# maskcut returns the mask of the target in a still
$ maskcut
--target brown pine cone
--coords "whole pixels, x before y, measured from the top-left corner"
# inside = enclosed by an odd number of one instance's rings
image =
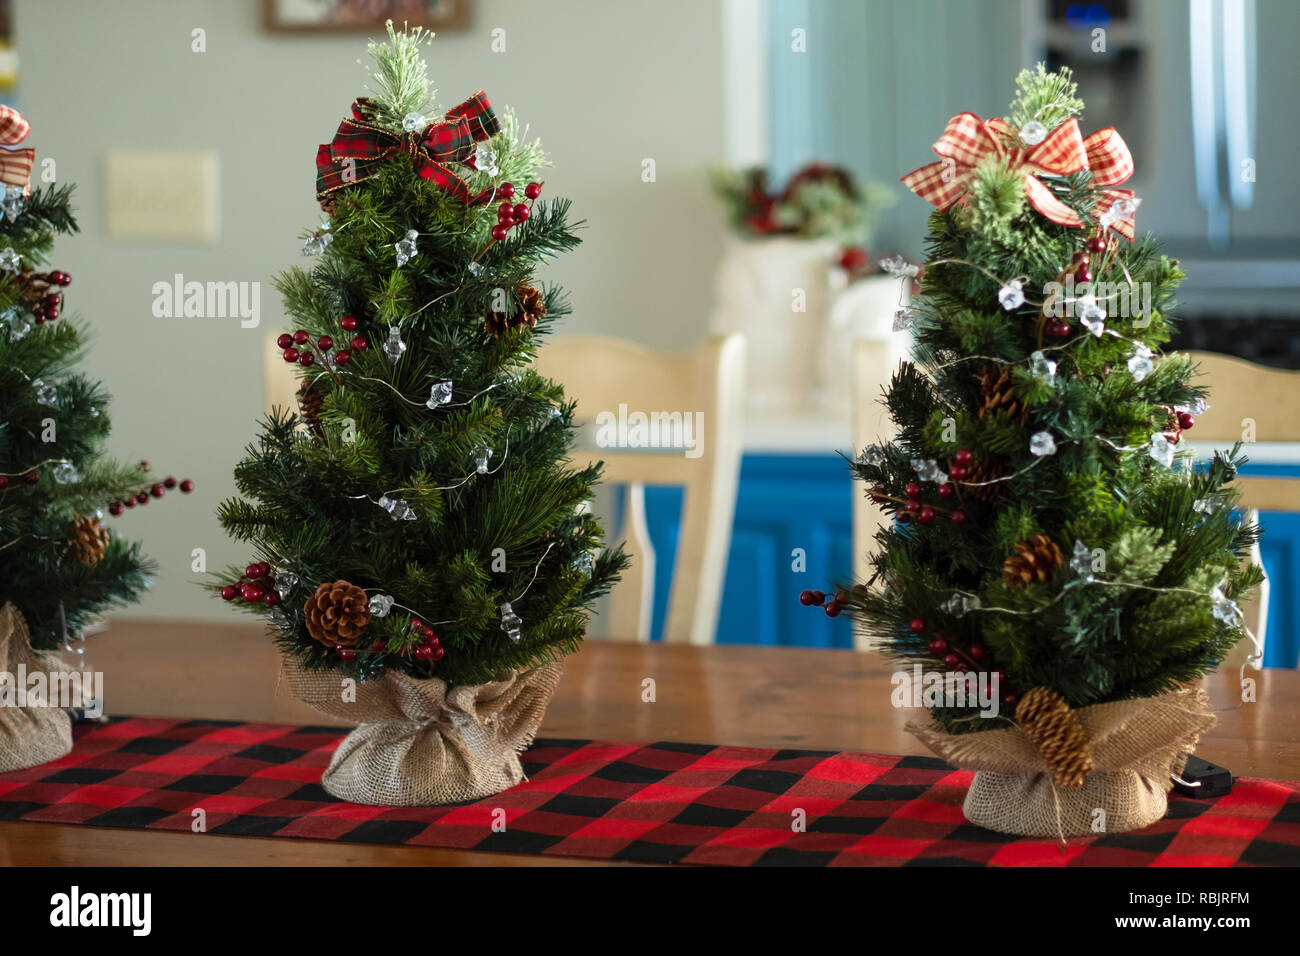
[[[92,516],[78,516],[69,527],[69,556],[83,565],[93,566],[102,559],[109,543],[109,535],[107,530],[98,519]]]
[[[298,401],[301,419],[309,425],[318,437],[324,437],[324,432],[321,423],[320,414],[322,410],[324,397],[322,393],[307,382],[303,382],[298,393]]]
[[[997,498],[1006,483],[994,480],[1005,476],[1005,468],[995,456],[973,461],[968,467],[966,478],[955,482],[960,486],[962,494],[970,495],[986,503],[990,503]]]
[[[1003,581],[1009,585],[1025,585],[1036,582],[1045,583],[1050,580],[1057,568],[1062,564],[1063,556],[1059,546],[1046,535],[1038,534],[1016,545],[1016,553],[1005,560],[1003,571]]]
[[[1015,395],[1009,366],[996,367],[988,366],[976,375],[976,379],[980,382],[982,398],[982,403],[978,413],[980,418],[998,411],[1004,411],[1025,425],[1028,415],[1028,408]]]
[[[522,310],[521,320],[531,328],[535,328],[539,319],[545,316],[547,312],[542,293],[532,285],[520,285],[518,293]]]
[[[357,644],[368,625],[370,614],[368,597],[362,589],[344,580],[322,583],[304,605],[304,610],[307,629],[312,638],[331,648],[339,647],[350,648]]]
[[[485,325],[488,332],[494,337],[499,337],[509,328],[508,317],[506,314],[489,309],[486,314],[485,319]]]
[[[1031,689],[1024,694],[1016,707],[1015,718],[1042,755],[1053,776],[1056,786],[1064,788],[1079,788],[1093,769],[1093,761],[1084,729],[1066,702],[1057,692],[1045,686],[1039,686]]]

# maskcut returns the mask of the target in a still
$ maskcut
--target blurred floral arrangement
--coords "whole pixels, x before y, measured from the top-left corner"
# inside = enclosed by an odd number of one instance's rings
[[[813,162],[798,170],[779,192],[770,187],[768,169],[756,167],[741,170],[719,169],[711,174],[712,187],[722,204],[732,227],[745,237],[784,236],[811,240],[830,239],[843,246],[836,263],[855,279],[881,271],[867,251],[866,244],[872,227],[881,212],[895,201],[888,187],[875,183],[857,184],[849,171],[842,167]]]

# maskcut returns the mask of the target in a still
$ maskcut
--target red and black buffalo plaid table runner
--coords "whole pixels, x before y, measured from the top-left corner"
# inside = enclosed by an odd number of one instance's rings
[[[1201,801],[1172,796],[1167,818],[1138,832],[1072,839],[1063,853],[1057,841],[1009,838],[965,823],[960,806],[972,774],[952,769],[936,758],[665,743],[648,744],[542,739],[523,756],[528,780],[507,792],[476,802],[445,807],[383,808],[341,803],[323,792],[319,777],[343,734],[338,728],[151,718],[128,718],[76,728],[76,745],[69,756],[39,767],[0,775],[0,819],[190,832],[201,808],[207,833],[303,838],[619,860],[727,865],[1154,865],[1300,864],[1300,784],[1241,778],[1227,797]]]

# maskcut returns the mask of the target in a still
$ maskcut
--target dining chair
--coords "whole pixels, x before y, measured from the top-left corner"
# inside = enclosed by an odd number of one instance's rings
[[[869,444],[886,442],[891,439],[894,427],[883,401],[883,395],[899,362],[898,348],[893,342],[880,339],[861,339],[854,342],[852,429],[854,445],[853,458]],[[875,533],[886,524],[885,513],[869,499],[865,486],[854,481],[853,501],[854,580],[862,584],[871,575],[871,558],[876,549]],[[869,648],[864,634],[855,631],[855,647],[861,651]]]
[[[1243,450],[1250,458],[1250,442],[1300,442],[1300,421],[1295,413],[1300,404],[1300,372],[1267,367],[1234,357],[1208,352],[1190,352],[1202,383],[1209,386],[1208,409],[1196,419],[1194,429],[1183,437],[1197,447],[1229,446],[1238,441],[1246,441]],[[1241,490],[1241,505],[1251,520],[1258,520],[1259,511],[1300,512],[1300,477],[1265,477],[1241,476],[1232,483]],[[1268,621],[1269,584],[1267,577],[1254,598],[1243,607],[1246,622],[1262,647],[1265,643]],[[1241,641],[1229,656],[1226,663],[1237,667],[1254,650],[1248,640]],[[1262,565],[1258,543],[1252,550],[1251,560]]]
[[[714,641],[731,538],[742,446],[746,343],[742,334],[712,336],[690,353],[659,351],[630,341],[596,336],[574,336],[550,340],[540,351],[534,368],[563,385],[567,396],[577,401],[575,420],[583,425],[588,439],[579,450],[605,460],[604,482],[625,488],[623,529],[609,529],[608,541],[625,539],[632,562],[611,594],[608,614],[610,638],[644,642],[650,640],[656,561],[646,519],[645,486],[680,486],[684,496],[663,638],[667,642],[706,645]],[[638,413],[672,422],[677,412],[703,424],[694,437],[698,446],[687,455],[682,447],[629,447],[632,441],[610,443],[610,430]]]

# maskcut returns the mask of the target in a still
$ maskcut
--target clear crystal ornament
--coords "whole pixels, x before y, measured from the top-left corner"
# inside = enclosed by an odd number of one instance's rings
[[[1053,435],[1047,431],[1040,431],[1031,436],[1029,450],[1035,456],[1042,457],[1055,454],[1057,450]]]
[[[476,472],[480,475],[488,474],[489,463],[494,454],[493,450],[485,446],[480,446],[474,453]]]
[[[382,593],[376,593],[369,598],[369,611],[374,617],[381,618],[386,617],[390,612],[394,604],[394,598],[390,595]]]
[[[1092,555],[1090,549],[1080,540],[1076,539],[1070,562],[1071,569],[1082,579],[1087,582],[1094,580],[1092,564]]]
[[[472,276],[479,277],[485,272],[485,267],[480,263],[476,261],[472,261],[468,264],[467,269]]]
[[[879,265],[894,278],[915,278],[919,273],[920,267],[899,256],[892,256],[880,260]]]
[[[433,384],[431,387],[431,393],[426,405],[429,409],[435,409],[452,401],[453,393],[453,383],[447,379]]]
[[[475,167],[481,172],[494,178],[500,172],[497,165],[498,153],[485,142],[479,142],[476,146],[474,155]]]
[[[586,576],[590,576],[594,568],[594,557],[591,552],[585,551],[577,556],[572,563],[572,566]]]
[[[406,500],[402,498],[392,499],[385,495],[379,498],[378,505],[385,510],[394,521],[409,520],[414,520],[416,516],[414,511]]]
[[[943,605],[943,609],[948,613],[959,618],[971,611],[979,609],[982,605],[978,596],[955,593]]]
[[[5,247],[0,253],[0,269],[9,272],[19,272],[21,258],[12,247]]]
[[[1142,199],[1136,197],[1118,200],[1102,213],[1099,221],[1103,228],[1111,226],[1118,222],[1132,220],[1135,216]]]
[[[2,202],[4,216],[10,222],[14,221],[22,212],[26,204],[25,191],[22,185],[9,184]]]
[[[1034,377],[1044,384],[1052,386],[1055,382],[1057,367],[1057,362],[1047,359],[1043,351],[1036,351],[1031,354],[1029,364],[1029,370]]]
[[[270,611],[268,615],[268,620],[276,627],[282,629],[287,629],[290,625],[289,619],[283,610],[277,606]]]
[[[403,130],[409,133],[416,132],[423,129],[429,122],[425,116],[417,111],[408,112],[403,118],[402,123]]]
[[[382,346],[382,350],[391,363],[396,364],[401,358],[407,347],[401,336],[399,327],[390,325],[387,339]]]
[[[913,469],[921,480],[934,482],[942,484],[948,480],[948,476],[938,465],[937,461],[933,459],[912,459],[911,464]]]
[[[547,411],[547,418],[550,420],[554,420],[562,418],[563,413],[558,407],[552,406]]]
[[[1175,453],[1173,444],[1169,442],[1163,433],[1152,434],[1149,450],[1150,456],[1160,464],[1166,467],[1171,467],[1174,461]]]
[[[17,341],[25,337],[36,325],[34,316],[30,313],[22,311],[16,308],[10,308],[5,315],[10,327],[9,336],[10,341]]]
[[[1236,603],[1232,599],[1228,598],[1221,585],[1215,587],[1210,594],[1213,605],[1213,616],[1218,620],[1227,624],[1235,624],[1238,612]]]
[[[1011,311],[1023,305],[1026,301],[1023,289],[1023,282],[1019,279],[1013,279],[1006,285],[1001,287],[998,292],[998,299],[1003,308],[1007,311]]]
[[[282,599],[287,598],[292,591],[298,584],[300,579],[298,575],[291,571],[286,570],[277,573],[274,578],[274,584]]]
[[[882,446],[875,444],[867,446],[862,450],[857,459],[859,464],[875,466],[882,464],[886,459],[886,452]]]
[[[1183,410],[1187,411],[1195,417],[1198,417],[1208,410],[1209,406],[1204,399],[1198,397],[1191,403],[1184,407],[1179,405],[1178,410]]]
[[[505,602],[500,605],[500,626],[508,638],[516,643],[520,642],[521,634],[522,620],[513,610],[510,602]]]
[[[396,251],[396,263],[399,268],[404,265],[417,254],[416,240],[419,234],[416,230],[408,230],[404,238],[393,245]]]
[[[1200,498],[1193,502],[1193,510],[1199,513],[1206,514],[1213,514],[1218,508],[1218,502],[1212,498]]]
[[[58,391],[55,385],[45,385],[39,378],[32,383],[37,392],[37,402],[48,407],[55,407],[58,402]]]
[[[1151,350],[1145,345],[1138,343],[1135,348],[1134,353],[1128,360],[1127,365],[1135,381],[1140,382],[1154,370]]]
[[[75,466],[68,462],[61,462],[52,469],[52,476],[57,483],[62,484],[68,484],[78,482],[81,478]]]
[[[333,347],[323,352],[323,357],[324,363],[329,370],[336,372],[343,371],[338,367],[336,351]]]
[[[893,324],[893,331],[897,332],[911,329],[915,323],[915,316],[912,309],[904,307],[899,309],[895,312]]]
[[[1048,131],[1044,124],[1037,120],[1031,120],[1020,128],[1020,136],[1023,142],[1030,146],[1036,146],[1044,141],[1048,133]]]

